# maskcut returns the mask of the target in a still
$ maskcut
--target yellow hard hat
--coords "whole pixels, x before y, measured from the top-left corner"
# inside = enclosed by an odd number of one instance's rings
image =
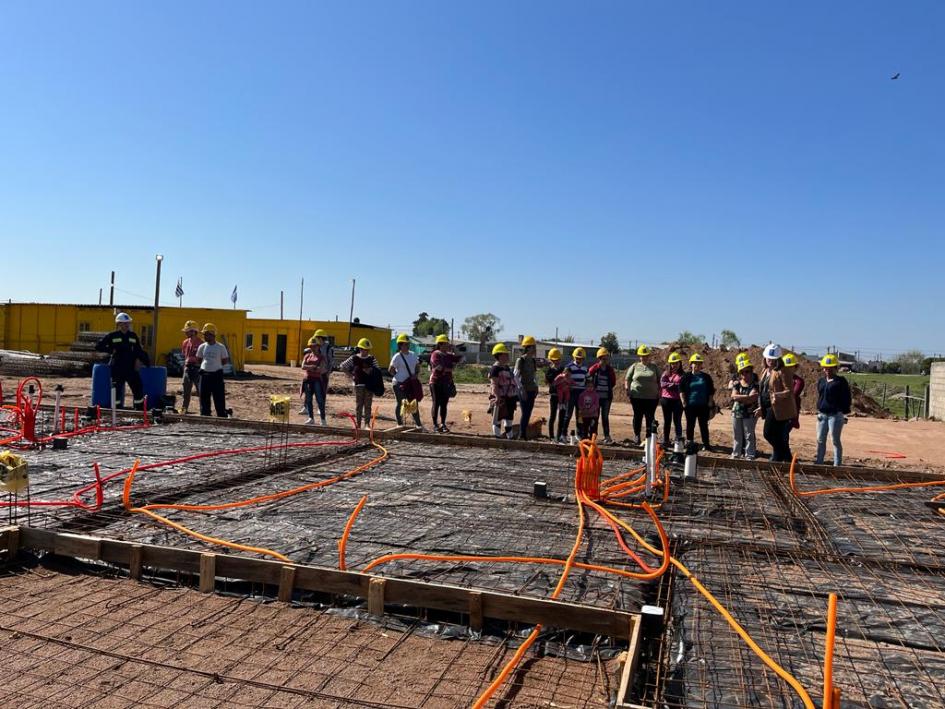
[[[837,355],[831,353],[827,353],[820,361],[820,366],[825,368],[838,367],[839,365],[839,361]]]
[[[521,347],[526,347],[536,345],[536,339],[532,336],[524,336],[521,342]]]
[[[492,355],[496,355],[505,353],[506,354],[510,353],[505,344],[500,342],[495,345],[492,349]]]
[[[702,355],[698,353],[695,353],[690,356],[689,361],[691,363],[704,363],[704,359]]]
[[[796,367],[798,364],[798,360],[795,354],[789,352],[783,355],[781,359],[784,367]]]
[[[436,337],[435,342],[438,346],[438,344],[449,343],[449,339],[447,335],[445,334],[441,334]]]
[[[324,329],[318,328],[314,333],[312,337],[314,338],[317,337],[326,338],[327,340],[328,334]]]
[[[737,371],[740,372],[747,368],[753,367],[750,360],[748,353],[741,353],[736,356],[735,360]]]
[[[316,337],[317,336],[313,335],[308,339],[307,344],[310,346],[314,344],[316,344]]]
[[[405,333],[401,333],[396,339],[397,344],[404,343],[408,343],[411,341],[410,340],[409,336]]]
[[[676,363],[682,362],[682,358],[678,352],[672,351],[667,358],[667,362],[671,364]]]
[[[201,331],[203,333],[208,333],[216,335],[217,329],[214,323],[209,322],[205,323]]]
[[[364,350],[368,350],[372,349],[372,344],[370,340],[366,338],[362,338],[358,341],[357,346],[358,348]]]
[[[636,353],[639,356],[648,356],[651,354],[651,350],[646,344],[642,344],[638,346]]]
[[[596,357],[599,358],[610,355],[610,353],[605,347],[601,347],[597,350],[596,355]]]
[[[547,358],[553,361],[558,361],[561,359],[562,355],[561,351],[557,348],[552,348],[548,351]]]
[[[572,357],[576,359],[577,358],[586,358],[586,353],[583,347],[576,347],[572,352]]]
[[[187,320],[184,325],[182,329],[183,333],[188,331],[191,330],[197,331],[199,327],[198,323],[193,320]]]

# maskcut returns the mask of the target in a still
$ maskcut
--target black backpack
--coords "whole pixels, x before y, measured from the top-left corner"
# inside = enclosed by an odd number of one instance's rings
[[[374,396],[383,397],[385,393],[385,386],[382,371],[377,366],[373,366],[368,375],[365,385],[366,389],[372,392]]]

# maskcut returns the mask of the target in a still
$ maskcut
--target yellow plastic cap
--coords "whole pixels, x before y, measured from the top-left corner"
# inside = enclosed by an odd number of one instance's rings
[[[442,344],[449,344],[449,337],[445,334],[441,334],[436,337],[435,342],[437,345]]]
[[[552,361],[559,361],[562,356],[560,349],[556,348],[551,348],[547,354],[547,358]]]
[[[586,353],[584,348],[578,347],[572,351],[572,357],[576,359],[580,358],[582,359],[586,357]]]
[[[682,362],[682,358],[678,352],[672,351],[667,358],[667,362],[671,364],[676,363]]]
[[[704,363],[704,358],[700,353],[695,353],[690,356],[689,361],[691,363]]]
[[[636,353],[639,356],[648,356],[651,354],[651,350],[646,344],[642,344],[638,346]]]
[[[313,337],[317,337],[326,338],[327,340],[328,334],[324,329],[323,329],[319,328],[314,332]]]
[[[834,354],[828,352],[820,361],[820,366],[826,368],[839,367],[839,362],[838,357]]]
[[[605,347],[601,347],[597,350],[596,355],[596,357],[599,358],[603,357],[611,355],[610,354],[610,353]]]
[[[196,332],[198,330],[199,326],[197,322],[193,320],[186,321],[181,331],[186,332],[192,330]]]
[[[798,360],[795,354],[791,353],[787,353],[782,356],[782,360],[783,366],[788,367],[796,367],[798,364]]]
[[[366,338],[362,338],[358,341],[357,346],[358,348],[364,350],[372,350],[372,344],[370,340]]]
[[[411,341],[410,340],[409,336],[405,333],[401,333],[396,339],[397,344],[404,343],[408,343]]]
[[[536,339],[532,336],[524,336],[521,342],[521,346],[524,347],[532,346],[536,345]]]
[[[505,354],[509,353],[508,349],[504,343],[497,343],[492,349],[492,355]]]
[[[214,323],[209,322],[205,323],[201,331],[204,334],[208,333],[216,335],[217,329]]]

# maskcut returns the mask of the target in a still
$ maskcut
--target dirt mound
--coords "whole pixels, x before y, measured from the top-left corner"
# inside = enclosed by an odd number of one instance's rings
[[[748,352],[756,371],[760,374],[763,370],[763,347],[753,346],[737,350],[730,350],[723,347],[713,349],[707,345],[695,346],[674,344],[664,348],[653,348],[655,360],[663,365],[670,352],[677,351],[684,357],[684,363],[693,352],[700,352],[705,359],[705,369],[713,378],[717,391],[716,400],[721,407],[730,406],[730,398],[726,385],[735,372],[734,356],[743,351]],[[818,364],[800,356],[796,373],[805,380],[805,387],[801,401],[801,407],[804,412],[812,413],[816,412],[817,395],[816,390],[816,382],[823,375]],[[863,392],[856,386],[851,384],[853,399],[852,412],[858,415],[886,418],[890,415],[874,399]],[[617,386],[616,401],[626,401],[626,395],[621,381]]]

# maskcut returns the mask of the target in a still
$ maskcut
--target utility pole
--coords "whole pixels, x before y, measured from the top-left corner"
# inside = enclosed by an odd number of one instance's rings
[[[159,312],[160,280],[163,256],[159,253],[156,257],[155,297],[152,320],[152,328],[151,357],[153,366],[157,364],[157,351]]]
[[[109,305],[114,307],[114,301],[115,279],[115,271],[111,271],[110,286],[110,296]]]
[[[454,320],[451,316],[450,327],[450,336],[451,342],[455,339],[454,326]]]
[[[352,284],[351,301],[349,315],[349,320],[348,339],[347,345],[350,349],[351,345],[351,341],[353,321],[354,300],[355,296],[355,288],[356,280],[352,278]]]
[[[99,292],[98,305],[102,306],[102,301],[103,289],[101,288],[100,287]]]
[[[301,278],[300,295],[300,305],[298,325],[298,342],[300,359],[301,359],[301,355],[304,349],[302,341],[302,324],[303,314],[304,292],[304,277]],[[330,368],[333,363],[328,363]]]
[[[280,320],[284,319],[284,290],[280,290]]]

